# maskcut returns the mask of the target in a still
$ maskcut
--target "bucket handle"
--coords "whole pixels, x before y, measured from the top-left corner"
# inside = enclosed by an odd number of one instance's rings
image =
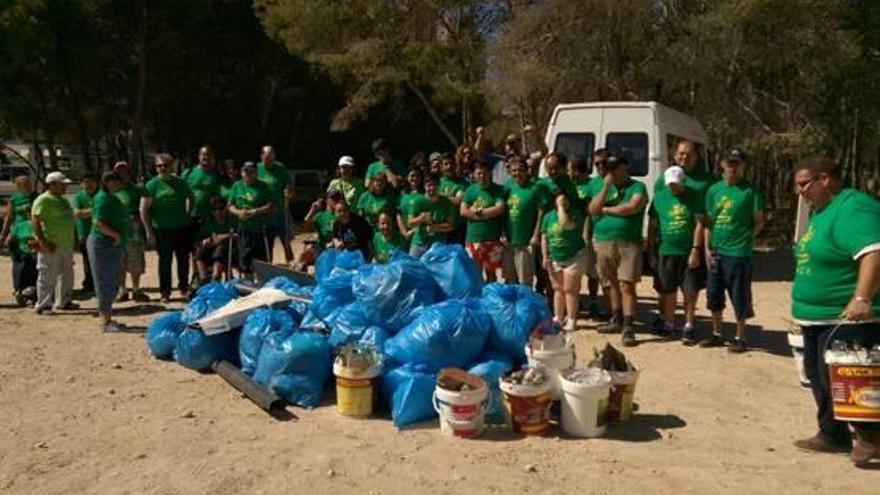
[[[823,345],[823,353],[828,350],[829,344],[836,333],[844,322],[842,321],[835,325],[829,334],[825,341]]]

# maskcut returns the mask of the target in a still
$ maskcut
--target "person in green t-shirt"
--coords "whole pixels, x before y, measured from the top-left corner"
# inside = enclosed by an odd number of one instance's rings
[[[211,214],[202,224],[196,249],[196,258],[202,285],[211,281],[222,281],[225,273],[227,280],[231,279],[232,261],[235,257],[234,234],[236,227],[236,221],[228,212],[228,204],[221,196],[216,195],[209,200]]]
[[[94,286],[88,254],[86,247],[86,242],[87,238],[90,233],[92,221],[91,216],[91,207],[93,199],[98,191],[98,185],[97,178],[91,174],[85,174],[81,181],[81,188],[74,196],[71,200],[71,205],[74,211],[76,229],[76,249],[80,252],[83,263],[83,274],[82,289],[85,294],[91,294],[94,290]]]
[[[362,194],[356,207],[357,213],[366,220],[374,230],[378,227],[378,217],[381,212],[386,211],[394,213],[396,209],[395,206],[396,201],[392,193],[387,186],[385,175],[379,174],[372,179],[368,190]]]
[[[368,166],[365,176],[365,185],[369,190],[372,181],[378,175],[383,175],[391,188],[397,189],[403,187],[404,177],[406,173],[406,165],[402,162],[393,158],[390,145],[387,140],[383,138],[379,138],[374,141],[372,145],[372,151],[377,160]]]
[[[221,196],[228,201],[229,194],[231,190],[232,185],[240,179],[240,169],[234,159],[225,159],[221,175]]]
[[[338,162],[338,177],[331,180],[326,191],[334,190],[338,190],[342,192],[348,204],[356,205],[360,196],[364,191],[363,183],[358,179],[354,175],[355,160],[350,156],[342,156]]]
[[[213,151],[208,145],[201,147],[198,152],[198,164],[184,171],[181,177],[186,183],[193,195],[191,211],[190,212],[196,223],[195,227],[197,231],[200,226],[210,215],[210,198],[221,194],[222,177],[216,168]]]
[[[699,343],[701,347],[716,347],[724,344],[722,333],[722,315],[725,304],[725,292],[729,293],[737,323],[736,337],[727,349],[731,352],[740,353],[748,350],[746,343],[746,320],[754,316],[751,289],[753,240],[764,226],[763,197],[744,177],[747,160],[745,153],[738,148],[732,148],[722,162],[723,179],[709,188],[706,198],[707,224],[705,230],[705,246],[709,272],[707,280],[707,306],[713,316],[713,333]]]
[[[597,178],[590,178],[591,169],[590,164],[584,159],[569,160],[568,174],[575,186],[579,201],[584,205],[584,212],[586,216],[584,227],[584,239],[587,246],[587,262],[588,312],[591,318],[598,321],[607,320],[607,314],[602,307],[608,305],[607,297],[600,297],[599,291],[600,281],[596,265],[596,253],[592,241],[592,227],[593,217],[587,214],[587,208],[591,199],[592,190],[596,183],[600,183],[605,174],[604,167],[608,157],[608,150],[601,148],[594,151],[592,155],[592,165],[596,170]]]
[[[644,212],[648,197],[647,191],[643,183],[633,180],[630,176],[626,158],[612,154],[606,159],[605,168],[606,174],[601,181],[594,181],[588,196],[592,199],[588,210],[593,217],[592,230],[599,274],[608,292],[613,315],[611,321],[596,328],[599,333],[615,333],[622,330],[622,346],[632,346],[636,344],[633,320],[636,308],[636,285],[642,276],[642,235]]]
[[[230,194],[229,211],[238,218],[239,232],[238,248],[239,252],[239,269],[243,277],[249,279],[253,278],[253,260],[269,261],[268,251],[271,247],[266,234],[267,228],[271,224],[275,206],[272,193],[268,186],[263,182],[257,179],[256,167],[253,162],[246,162],[241,169],[242,179],[234,184]]]
[[[140,209],[141,218],[146,232],[147,244],[156,247],[159,259],[158,267],[161,302],[169,303],[172,287],[171,270],[172,262],[176,257],[178,289],[182,297],[187,298],[189,294],[189,279],[190,257],[194,236],[192,231],[190,210],[193,198],[192,192],[184,181],[175,174],[175,159],[170,155],[162,153],[155,156],[155,164],[158,175],[149,180],[144,186]]]
[[[880,201],[856,190],[844,187],[840,165],[826,158],[816,157],[800,162],[794,174],[795,191],[808,204],[811,211],[808,226],[794,249],[796,265],[791,294],[793,319],[801,327],[804,344],[804,364],[818,411],[818,432],[815,436],[794,442],[802,450],[818,452],[850,452],[851,461],[861,468],[880,458],[880,422],[845,422],[835,420],[832,408],[832,390],[828,380],[828,368],[825,358],[826,349],[859,346],[869,350],[880,344]],[[856,442],[852,442],[850,426],[856,431]]]
[[[459,211],[460,206],[463,195],[468,185],[459,173],[459,168],[455,159],[444,153],[441,157],[441,170],[442,176],[438,185],[438,190],[440,195],[445,197],[453,204],[455,211],[454,215],[455,227],[448,237],[449,241],[463,245],[465,241],[466,231],[466,222],[461,219]]]
[[[660,296],[661,317],[663,324],[661,335],[670,338],[674,333],[675,311],[677,293],[680,289],[683,293],[686,321],[682,333],[683,342],[688,345],[695,344],[695,316],[696,300],[704,278],[701,267],[705,205],[697,191],[686,187],[685,171],[680,166],[671,166],[664,171],[664,187],[656,192],[649,210],[650,222],[647,244],[655,274],[655,286]]]
[[[9,198],[4,217],[2,231],[0,234],[0,241],[5,245],[8,241],[8,237],[12,226],[22,221],[27,221],[30,217],[30,213],[31,205],[38,195],[34,192],[33,183],[30,177],[26,175],[22,175],[14,178],[14,183],[17,191]]]
[[[500,241],[503,216],[505,212],[504,193],[502,187],[491,182],[491,164],[482,161],[477,163],[474,173],[475,181],[465,192],[462,198],[460,209],[461,216],[467,223],[465,246],[469,254],[484,273],[487,282],[493,282],[497,279],[495,271],[501,267],[503,247]]]
[[[326,195],[326,199],[318,199],[311,206],[303,222],[313,225],[317,235],[315,243],[307,246],[305,250],[301,253],[299,264],[296,268],[300,271],[305,271],[308,266],[313,265],[319,254],[332,242],[333,232],[333,228],[336,218],[335,209],[338,202],[346,200],[344,194],[341,190],[335,189],[329,189]]]
[[[98,303],[98,312],[101,318],[102,329],[106,332],[117,332],[123,329],[124,325],[112,320],[112,305],[117,295],[126,242],[131,232],[131,220],[129,211],[124,207],[117,194],[123,183],[120,176],[114,172],[106,172],[102,177],[103,190],[97,193],[94,199],[92,215],[92,229],[87,242],[87,247],[92,264],[93,275]]]
[[[51,172],[45,177],[46,190],[34,200],[31,211],[34,234],[40,246],[37,261],[38,270],[37,297],[34,310],[39,314],[51,308],[55,310],[71,310],[80,307],[71,301],[74,274],[73,267],[73,252],[75,245],[75,217],[69,201],[65,198],[66,186],[70,181],[60,172]]]
[[[584,203],[580,201],[577,189],[573,181],[566,173],[567,159],[562,153],[552,152],[545,158],[545,169],[548,175],[537,180],[537,183],[545,189],[545,194],[548,198],[554,197],[560,192],[564,194],[574,209],[581,210],[584,208]]]
[[[30,218],[30,209],[25,211],[25,221],[18,222],[13,226],[7,239],[7,246],[10,252],[12,260],[13,293],[17,305],[23,307],[36,301],[36,287],[38,275],[36,254],[34,248],[37,244]]]
[[[436,175],[429,175],[424,179],[425,195],[419,199],[414,209],[413,215],[409,217],[409,225],[414,231],[409,252],[411,256],[418,258],[429,249],[434,242],[446,242],[448,234],[452,232],[455,227],[456,209],[452,202],[445,197],[440,195],[438,188],[439,182]]]
[[[379,214],[378,223],[378,230],[374,233],[373,240],[373,252],[375,261],[382,263],[387,263],[393,250],[406,252],[408,245],[408,241],[394,227],[393,215],[390,212],[384,211]]]
[[[587,258],[586,245],[583,238],[584,215],[577,209],[573,208],[565,195],[557,191],[552,203],[556,207],[544,215],[541,225],[542,238],[541,243],[544,262],[550,278],[554,293],[553,304],[555,318],[561,323],[566,331],[576,330],[576,322],[579,311],[580,288],[583,276],[586,272]]]
[[[409,221],[416,213],[419,204],[424,198],[422,187],[423,177],[420,169],[411,169],[407,174],[407,189],[401,192],[397,204],[397,216],[396,221],[397,229],[407,241],[407,252],[416,229],[410,225]]]
[[[131,299],[139,303],[149,302],[150,298],[140,286],[140,280],[146,269],[144,229],[139,212],[140,201],[143,196],[143,188],[134,183],[134,179],[130,168],[127,162],[122,161],[115,163],[114,170],[122,184],[114,193],[129,214],[130,230],[126,240],[123,256],[123,268],[120,272],[120,278],[117,302],[123,302]],[[127,290],[126,275],[131,278],[131,290]]]
[[[274,207],[271,220],[267,227],[268,245],[268,261],[272,262],[275,240],[277,238],[282,247],[286,263],[290,264],[293,260],[292,239],[292,221],[290,211],[290,204],[293,198],[293,180],[285,165],[275,159],[275,149],[271,146],[263,146],[261,156],[261,160],[257,165],[257,179],[263,182],[268,186]]]
[[[504,252],[503,275],[507,283],[521,284],[531,288],[533,284],[535,272],[535,251],[540,248],[540,223],[547,201],[544,188],[528,178],[525,162],[517,158],[510,160],[510,171],[511,179],[504,191],[506,200],[505,231],[506,244]]]

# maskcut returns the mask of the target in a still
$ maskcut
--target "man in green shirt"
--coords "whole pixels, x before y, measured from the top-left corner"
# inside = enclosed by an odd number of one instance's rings
[[[393,250],[402,252],[406,252],[408,245],[408,241],[394,227],[393,215],[386,211],[379,213],[378,224],[378,228],[373,237],[373,252],[375,261],[382,263],[387,263]]]
[[[506,243],[503,264],[503,275],[507,283],[521,284],[531,288],[533,284],[535,271],[535,251],[540,248],[541,220],[547,201],[543,187],[530,180],[528,177],[525,163],[520,158],[513,158],[510,162],[511,180],[505,189],[506,208],[505,223],[505,233]]]
[[[207,145],[200,148],[198,154],[198,164],[184,171],[181,177],[186,183],[193,195],[191,214],[195,221],[194,228],[198,228],[211,214],[210,201],[213,197],[221,194],[222,177],[217,170],[212,149]]]
[[[545,159],[545,169],[547,172],[547,177],[538,179],[537,183],[545,188],[545,196],[549,198],[554,197],[560,192],[565,195],[572,208],[577,209],[583,209],[584,203],[580,201],[577,189],[573,181],[566,173],[567,159],[562,153],[550,152]]]
[[[404,178],[406,171],[406,167],[404,163],[392,157],[391,148],[387,140],[383,138],[379,138],[374,141],[372,145],[372,150],[377,160],[369,165],[365,177],[365,185],[369,190],[370,184],[376,175],[384,175],[388,184],[395,189],[403,187]]]
[[[292,222],[290,212],[290,203],[293,198],[293,185],[292,178],[285,165],[275,159],[275,149],[271,146],[263,146],[261,154],[261,160],[257,165],[257,179],[266,184],[270,192],[273,209],[271,220],[267,226],[268,246],[268,261],[272,262],[275,241],[277,237],[283,249],[286,264],[290,264],[293,260],[293,252],[291,244],[292,236]]]
[[[465,247],[469,254],[484,273],[486,281],[493,282],[497,280],[496,271],[501,267],[503,247],[500,241],[503,216],[505,211],[504,193],[501,187],[491,181],[491,165],[484,161],[479,161],[474,171],[475,183],[470,186],[463,195],[460,210],[461,217],[467,222],[467,226]]]
[[[16,192],[10,197],[5,214],[3,224],[2,233],[0,233],[0,242],[6,245],[12,226],[22,221],[29,221],[31,205],[37,196],[33,188],[33,183],[29,176],[23,175],[15,178],[14,183],[16,187]]]
[[[211,214],[202,224],[196,248],[196,257],[202,284],[212,281],[222,281],[225,272],[231,276],[232,267],[230,262],[234,259],[235,251],[233,244],[234,238],[234,231],[237,227],[235,219],[228,213],[228,205],[225,199],[218,195],[212,198],[209,203]]]
[[[597,328],[599,333],[615,333],[622,330],[622,346],[634,346],[636,342],[633,321],[636,308],[636,285],[641,278],[643,253],[642,246],[643,219],[648,196],[644,184],[631,178],[628,171],[628,162],[624,157],[611,154],[605,164],[606,174],[602,181],[594,181],[589,196],[591,200],[588,211],[594,216],[593,236],[597,259],[598,272],[609,295],[613,315],[610,322]]]
[[[118,302],[122,302],[132,299],[137,302],[150,302],[150,297],[140,288],[140,279],[146,269],[144,231],[140,214],[140,203],[143,196],[143,189],[135,183],[128,162],[120,161],[115,164],[114,171],[120,183],[113,194],[117,197],[127,213],[130,226],[123,252],[123,266],[119,273]],[[130,293],[126,287],[126,274],[131,278],[132,286]]]
[[[370,181],[370,185],[368,190],[362,194],[356,208],[358,214],[368,222],[373,230],[377,230],[379,214],[384,211],[392,212],[396,212],[395,200],[389,188],[386,184],[386,179],[384,174],[378,174]]]
[[[713,334],[700,342],[700,347],[716,347],[724,344],[722,333],[722,313],[725,306],[725,291],[729,293],[737,323],[736,336],[728,350],[737,354],[748,350],[746,343],[746,320],[754,316],[751,289],[752,267],[752,246],[755,237],[764,226],[763,200],[761,195],[744,177],[747,160],[745,153],[740,148],[732,148],[722,162],[723,180],[708,188],[706,200],[707,224],[705,230],[705,243],[709,272],[707,282],[707,306],[713,317]]]
[[[406,178],[407,182],[405,190],[400,191],[397,201],[397,205],[396,230],[406,239],[407,243],[406,251],[409,251],[409,246],[415,233],[416,229],[410,225],[409,221],[417,212],[418,204],[424,199],[423,188],[423,179],[421,169],[415,168],[408,172]]]
[[[817,408],[818,432],[815,436],[794,442],[799,449],[815,452],[850,452],[852,463],[865,468],[874,460],[880,460],[880,422],[845,422],[835,420],[832,405],[832,390],[828,380],[829,372],[825,357],[826,349],[845,346],[851,350],[856,343],[866,350],[880,344],[880,202],[861,192],[844,187],[839,165],[826,158],[807,159],[798,166],[794,174],[795,190],[810,207],[811,213],[808,226],[794,250],[796,266],[792,291],[792,316],[802,330],[804,345],[804,363]],[[852,443],[850,426],[856,431],[856,443]]]
[[[413,213],[409,218],[408,223],[409,227],[414,229],[409,254],[414,257],[418,258],[429,249],[434,242],[445,242],[449,233],[454,229],[456,215],[455,214],[456,208],[450,200],[439,194],[437,176],[429,175],[424,179],[425,193],[416,204]]]
[[[186,298],[189,294],[189,259],[194,236],[191,230],[191,219],[190,210],[193,196],[187,184],[175,174],[175,164],[172,156],[162,153],[155,156],[155,164],[158,174],[145,184],[140,204],[140,214],[146,233],[147,244],[156,246],[159,259],[159,277],[161,302],[169,303],[172,287],[171,268],[173,259],[176,258],[178,288],[182,297]]]
[[[453,231],[449,234],[449,241],[459,244],[464,244],[466,232],[466,223],[461,219],[459,211],[463,194],[468,185],[464,179],[458,174],[458,168],[454,159],[448,154],[441,155],[441,169],[442,175],[438,186],[439,194],[445,197],[453,204],[455,212],[454,222],[455,226]]]
[[[336,205],[339,201],[345,201],[345,197],[342,191],[337,189],[329,189],[326,195],[326,199],[318,199],[311,206],[303,222],[313,225],[316,232],[317,236],[315,243],[307,246],[301,255],[299,264],[296,268],[300,271],[305,271],[306,268],[314,263],[320,253],[332,242],[333,232],[333,226],[336,219],[335,209]]]
[[[97,178],[91,174],[85,174],[82,179],[81,184],[81,188],[74,196],[71,200],[71,205],[74,211],[75,219],[76,244],[77,248],[81,255],[83,263],[83,273],[82,290],[90,299],[91,295],[94,291],[94,286],[90,262],[86,246],[86,241],[91,230],[92,219],[91,216],[91,210],[93,199],[98,192],[97,187],[98,187]]]
[[[27,221],[19,222],[13,226],[7,239],[7,246],[11,254],[13,279],[14,297],[17,305],[23,307],[34,302],[36,298],[36,288],[38,275],[37,264],[37,256],[34,250],[36,242],[32,225],[30,221],[30,209],[25,211]]]
[[[338,177],[330,181],[327,191],[338,190],[342,192],[347,203],[356,205],[360,196],[364,191],[363,183],[358,179],[354,175],[355,160],[350,156],[342,156],[338,162]]]
[[[257,169],[253,162],[246,162],[241,169],[242,179],[234,184],[230,193],[229,210],[238,219],[239,231],[239,269],[244,277],[250,280],[253,276],[253,260],[269,261],[268,251],[271,247],[268,241],[266,231],[272,222],[275,205],[272,191],[265,183],[257,179]]]
[[[591,168],[585,159],[568,159],[567,172],[569,177],[575,185],[579,203],[584,205],[584,214],[590,201],[590,192],[595,181],[601,182],[601,178],[604,174],[603,168],[609,154],[606,149],[602,148],[593,151],[592,162],[601,175],[596,180],[590,177]],[[586,274],[588,281],[588,305],[590,317],[596,320],[603,320],[607,317],[601,308],[599,300],[599,288],[600,282],[596,266],[596,253],[591,239],[592,233],[591,227],[592,217],[587,215],[584,225],[584,238],[587,250],[587,267]]]
[[[655,193],[649,212],[651,220],[648,235],[648,249],[655,272],[655,286],[660,296],[661,317],[663,322],[662,335],[670,338],[674,333],[675,311],[677,292],[681,290],[684,298],[686,322],[682,332],[682,339],[688,346],[696,343],[694,331],[696,299],[705,275],[700,271],[703,248],[703,230],[705,219],[705,203],[697,191],[686,187],[685,171],[680,166],[671,166],[664,171],[664,186]]]
[[[70,182],[61,172],[50,172],[45,179],[47,190],[37,197],[31,209],[33,230],[40,247],[37,260],[38,276],[35,311],[39,314],[51,308],[55,310],[69,310],[78,309],[78,305],[70,301],[74,275],[73,266],[73,250],[75,246],[75,219],[72,207],[65,197],[66,187]]]

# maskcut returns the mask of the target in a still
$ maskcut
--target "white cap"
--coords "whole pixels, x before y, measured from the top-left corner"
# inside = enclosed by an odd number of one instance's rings
[[[355,166],[355,162],[353,158],[350,156],[345,155],[341,157],[338,162],[338,166]]]
[[[685,173],[682,167],[675,165],[677,166],[671,166],[665,170],[664,175],[664,181],[667,186],[674,183],[680,185],[684,184],[685,180]]]
[[[59,183],[66,184],[70,184],[71,182],[63,173],[56,171],[48,174],[45,179],[45,184]]]

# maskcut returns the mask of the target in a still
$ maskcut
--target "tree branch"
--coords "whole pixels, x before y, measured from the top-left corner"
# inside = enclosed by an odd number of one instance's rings
[[[422,90],[418,88],[415,84],[408,80],[406,82],[408,89],[410,89],[420,101],[432,120],[439,129],[453,146],[457,147],[459,143],[451,131],[442,120],[436,110]]]

